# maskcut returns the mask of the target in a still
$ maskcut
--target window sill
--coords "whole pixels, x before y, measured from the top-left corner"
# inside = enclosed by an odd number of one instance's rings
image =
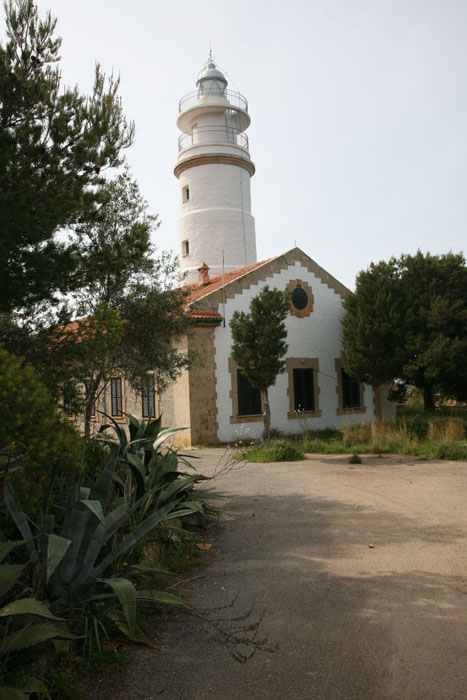
[[[339,409],[336,410],[337,415],[344,415],[361,414],[366,412],[366,408],[364,405],[363,407],[359,407]]]
[[[238,415],[230,417],[230,424],[236,424],[250,422],[258,422],[264,420],[264,414],[255,414],[253,415],[248,415],[240,416]]]
[[[295,411],[289,411],[287,414],[287,418],[291,420],[292,419],[299,420],[303,419],[316,417],[320,417],[322,413],[321,410],[316,410],[314,411],[300,411],[299,413]]]
[[[127,424],[127,420],[126,416],[111,416],[113,420],[117,423]]]

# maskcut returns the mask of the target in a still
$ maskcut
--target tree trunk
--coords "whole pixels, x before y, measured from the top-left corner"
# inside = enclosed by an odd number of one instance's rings
[[[435,408],[434,397],[434,393],[432,387],[427,387],[423,389],[424,405],[424,409],[427,410],[431,410]]]
[[[268,393],[268,389],[261,389],[261,397],[263,406],[264,416],[263,442],[269,442],[270,436],[270,418],[271,418],[269,402]]]
[[[91,428],[91,424],[92,402],[87,401],[85,406],[84,425],[84,436],[87,440],[90,436]]]

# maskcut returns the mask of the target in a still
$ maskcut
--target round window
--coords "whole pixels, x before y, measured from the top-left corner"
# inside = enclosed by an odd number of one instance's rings
[[[301,310],[305,309],[308,303],[308,296],[305,290],[301,287],[297,286],[292,293],[292,303],[297,310]]]

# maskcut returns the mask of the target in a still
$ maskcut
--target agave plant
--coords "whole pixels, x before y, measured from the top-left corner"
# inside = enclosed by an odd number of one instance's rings
[[[136,613],[138,603],[143,600],[191,607],[177,596],[157,590],[138,590],[131,579],[137,568],[119,570],[121,556],[133,549],[139,540],[161,523],[197,512],[200,507],[196,501],[184,503],[184,495],[199,477],[178,474],[174,461],[178,456],[170,450],[165,454],[160,454],[159,447],[174,431],[160,431],[160,421],[136,427],[135,419],[131,416],[131,425],[135,435],[144,434],[127,442],[119,426],[115,424],[113,429],[120,430],[119,440],[115,443],[109,460],[91,488],[83,487],[79,478],[72,489],[66,514],[61,524],[57,524],[52,513],[42,513],[39,525],[34,532],[24,513],[17,506],[11,484],[6,483],[4,494],[8,510],[27,544],[31,560],[42,577],[42,590],[53,605],[54,610],[68,614],[78,611],[78,617],[86,626],[80,630],[89,636],[93,635],[97,642],[105,629],[102,619],[106,616],[133,641],[145,641],[144,632],[137,626]],[[135,480],[125,480],[122,496],[115,502],[111,499],[113,482],[117,468],[122,462],[127,464]],[[128,524],[137,515],[138,521],[133,529],[128,530]],[[123,531],[120,540],[115,544],[115,535]],[[92,630],[88,627],[91,618]]]
[[[24,597],[15,600],[11,593],[24,571],[26,564],[1,564],[0,566],[0,598],[4,604],[0,609],[0,700],[26,700],[32,692],[40,693],[42,697],[48,697],[47,690],[41,680],[28,668],[38,659],[40,654],[39,647],[49,641],[59,639],[77,639],[64,625],[64,620],[54,615],[43,603],[32,597]],[[22,541],[0,543],[0,563],[15,548],[26,543]]]
[[[101,441],[114,448],[120,447],[120,460],[124,465],[124,479],[115,474],[114,479],[119,483],[124,497],[140,503],[136,511],[137,516],[142,517],[148,512],[175,500],[179,503],[189,504],[193,511],[204,512],[205,504],[193,496],[192,490],[196,483],[206,479],[202,474],[189,474],[178,469],[180,463],[193,470],[193,466],[172,447],[163,447],[164,443],[182,429],[161,429],[161,417],[149,422],[127,413],[129,421],[129,441],[124,429],[114,421],[101,427],[100,431]],[[110,428],[114,430],[117,439],[110,438],[105,432]]]

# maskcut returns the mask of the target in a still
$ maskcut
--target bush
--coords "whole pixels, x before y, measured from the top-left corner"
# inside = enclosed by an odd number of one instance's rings
[[[21,359],[0,348],[0,445],[3,476],[8,473],[7,477],[14,485],[16,495],[21,506],[29,516],[38,512],[42,496],[49,483],[51,475],[55,473],[56,482],[63,484],[62,492],[64,496],[68,485],[72,483],[79,469],[82,452],[82,439],[72,424],[58,414],[55,403],[31,366],[24,366]]]
[[[454,460],[467,460],[467,445],[453,445],[445,444],[439,446],[436,456],[441,459]]]
[[[265,444],[254,446],[251,450],[247,450],[240,453],[239,458],[246,459],[251,462],[259,462],[264,463],[271,462],[294,461],[301,460],[305,458],[303,451],[296,445],[285,439],[277,439]]]

